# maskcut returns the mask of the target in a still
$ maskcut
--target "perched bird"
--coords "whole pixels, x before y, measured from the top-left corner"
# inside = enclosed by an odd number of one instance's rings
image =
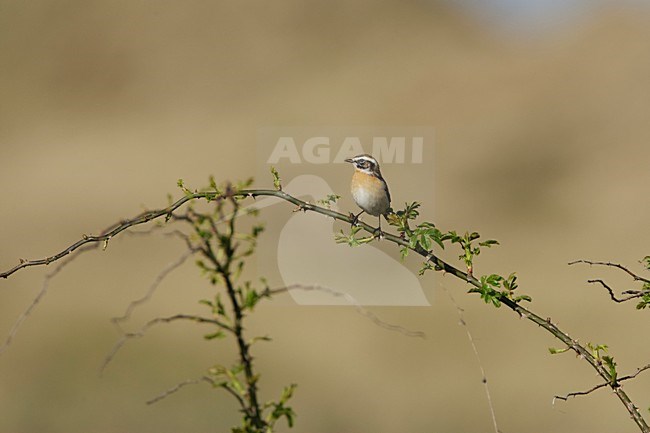
[[[355,165],[355,170],[351,183],[351,191],[354,201],[363,210],[353,218],[355,224],[361,214],[365,212],[370,215],[379,217],[379,232],[381,236],[381,215],[386,216],[390,209],[390,193],[386,182],[383,178],[381,174],[379,165],[375,158],[367,154],[363,154],[344,160]]]
[[[277,236],[277,243],[273,237],[259,244],[258,265],[272,286],[293,287],[288,292],[288,297],[298,305],[429,306],[429,302],[422,287],[422,281],[397,258],[378,248],[343,248],[332,241],[335,221],[314,212],[294,212],[286,219],[286,209],[273,211],[271,207],[283,207],[284,201],[274,197],[264,197],[250,204],[250,208],[265,209],[269,226],[268,235]],[[333,194],[335,190],[322,178],[312,174],[303,174],[284,182],[283,191],[295,197],[314,202],[318,199]],[[335,201],[329,207],[335,211],[340,211]],[[319,287],[326,290],[305,290],[310,287]],[[306,288],[295,287],[304,284]]]

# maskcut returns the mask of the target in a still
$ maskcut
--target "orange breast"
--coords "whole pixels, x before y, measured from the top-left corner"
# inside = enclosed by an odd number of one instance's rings
[[[383,182],[376,177],[360,171],[355,171],[351,184],[351,190],[353,198],[357,205],[370,215],[377,216],[386,213],[390,205],[387,192]]]

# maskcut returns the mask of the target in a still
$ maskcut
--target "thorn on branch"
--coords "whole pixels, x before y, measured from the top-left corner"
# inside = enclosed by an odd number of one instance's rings
[[[294,213],[302,211],[305,212],[308,210],[312,210],[313,206],[312,206],[308,203],[302,203],[298,205],[297,206],[293,211]]]

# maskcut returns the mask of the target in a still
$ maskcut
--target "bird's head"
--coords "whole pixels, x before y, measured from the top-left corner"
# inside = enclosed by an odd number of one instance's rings
[[[345,162],[352,163],[355,167],[356,170],[372,175],[381,177],[379,165],[375,158],[367,154],[363,154],[351,158],[345,159]]]

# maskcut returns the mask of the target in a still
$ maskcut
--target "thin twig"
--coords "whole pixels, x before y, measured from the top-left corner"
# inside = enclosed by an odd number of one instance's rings
[[[33,311],[44,297],[46,295],[49,288],[49,284],[53,277],[57,275],[64,267],[73,261],[84,252],[90,250],[97,249],[100,244],[93,244],[84,247],[78,250],[72,255],[68,256],[65,260],[59,262],[55,269],[45,275],[42,285],[40,290],[29,305],[17,319],[9,332],[5,341],[0,348],[0,355],[10,346],[23,322],[31,315]]]
[[[607,290],[609,294],[611,299],[615,302],[620,303],[628,301],[640,297],[644,294],[641,292],[634,291],[634,294],[624,298],[617,298],[612,288],[607,285],[603,280],[599,279],[592,280],[588,280],[587,283],[599,283]],[[631,293],[633,291],[627,291],[627,293]]]
[[[623,265],[615,263],[610,262],[606,262],[585,260],[577,260],[568,263],[568,265],[581,264],[597,265],[601,266],[612,267],[617,268],[623,271],[632,277],[636,281],[642,281],[650,284],[650,279],[645,278],[638,275],[631,271]]]
[[[392,331],[397,332],[410,337],[426,338],[426,334],[422,331],[416,331],[407,329],[402,326],[389,323],[379,317],[368,309],[361,305],[353,296],[348,293],[342,292],[331,288],[315,285],[292,284],[285,287],[273,289],[269,289],[266,293],[270,294],[277,294],[294,290],[317,291],[329,294],[335,297],[343,297],[350,305],[354,307],[355,311],[370,320],[376,325],[382,328]]]
[[[28,260],[21,259],[17,265],[7,271],[0,273],[0,277],[5,279],[17,271],[28,267],[46,265],[61,259],[86,244],[91,243],[103,242],[105,248],[111,238],[131,227],[147,223],[155,219],[165,216],[171,217],[174,210],[193,199],[202,198],[213,200],[220,200],[224,198],[224,194],[218,196],[214,193],[206,192],[198,193],[188,194],[166,208],[158,210],[144,212],[131,219],[123,220],[111,226],[105,230],[99,235],[83,235],[81,239],[71,245],[60,252],[42,259]]]
[[[556,395],[553,400],[554,403],[555,399],[560,399],[566,401],[571,397],[587,395],[597,390],[612,385],[608,382],[606,383],[602,383],[591,388],[591,389],[584,391],[573,392],[569,393],[564,396],[560,396]],[[649,369],[650,369],[650,363],[642,367],[639,367],[635,373],[618,378],[616,380],[617,385],[622,382],[630,380],[635,378],[641,373]]]
[[[198,315],[181,314],[177,314],[172,316],[155,318],[147,322],[136,332],[124,333],[106,357],[100,368],[100,373],[101,375],[108,365],[113,359],[117,353],[124,345],[130,339],[143,337],[150,328],[161,323],[167,323],[179,320],[186,320],[200,323],[216,325],[223,329],[233,332],[232,327],[229,325],[215,319],[206,318]]]
[[[147,401],[146,404],[149,405],[156,403],[161,400],[175,393],[184,387],[188,385],[192,385],[197,384],[203,382],[207,382],[213,384],[213,380],[206,376],[196,379],[189,379],[185,381],[179,383],[172,387],[155,397]]]
[[[165,228],[165,225],[160,224],[156,224],[146,229],[134,230],[127,230],[126,229],[125,234],[131,236],[148,236]]]
[[[636,372],[630,375],[624,376],[618,379],[618,382],[622,382],[628,380],[636,378],[639,374],[645,371],[650,369],[650,364],[645,365],[645,366],[637,368]]]
[[[246,413],[251,414],[251,410],[247,407],[246,403],[240,394],[236,391],[227,383],[221,383],[217,386],[219,386],[225,390],[230,394],[237,400],[241,407],[241,410]],[[210,379],[214,385],[212,386],[216,386],[214,380]]]
[[[495,433],[499,433],[500,431],[498,427],[495,411],[491,396],[486,374],[483,363],[471,332],[467,323],[464,317],[464,310],[459,305],[449,290],[441,282],[440,285],[456,308],[459,319],[459,323],[464,329],[473,351],[481,373],[484,389],[490,412],[494,430]]]
[[[192,255],[198,250],[196,249],[189,249],[182,254],[178,259],[170,263],[159,273],[151,284],[146,292],[142,297],[135,300],[130,303],[122,316],[112,318],[111,321],[121,330],[119,324],[129,319],[133,311],[137,306],[146,302],[151,298],[159,286],[163,281],[171,272],[179,267]]]
[[[647,290],[627,290],[622,292],[622,294],[631,295],[626,297],[617,297],[613,289],[601,279],[594,279],[586,281],[589,283],[598,283],[605,288],[614,302],[621,303],[644,296]],[[647,284],[650,284],[650,280],[642,277],[636,274],[624,266],[617,263],[596,261],[584,260],[578,260],[567,263],[568,265],[581,264],[585,264],[608,267],[611,267],[619,269],[626,273],[633,278],[634,281],[641,281]]]
[[[130,227],[146,223],[154,219],[165,216],[171,216],[175,209],[192,200],[201,198],[219,201],[225,198],[242,197],[271,196],[277,197],[298,206],[304,211],[312,211],[342,221],[352,224],[353,216],[347,215],[303,201],[288,194],[283,191],[260,189],[254,189],[235,191],[229,188],[226,193],[218,195],[212,192],[206,192],[188,193],[171,205],[163,209],[145,212],[130,220],[123,221],[110,228],[106,233],[98,236],[86,236],[55,255],[37,260],[23,260],[17,265],[5,272],[0,273],[0,278],[6,278],[21,269],[33,266],[46,265],[60,259],[75,250],[88,243],[107,242],[114,236]],[[606,381],[611,381],[610,374],[586,348],[576,342],[566,333],[549,320],[536,314],[504,295],[497,298],[501,303],[520,316],[529,320],[541,327],[575,351],[578,356],[588,362],[595,371]],[[440,258],[431,251],[423,248],[419,245],[413,247],[409,245],[409,241],[393,234],[384,233],[383,239],[407,248],[424,257],[438,271],[449,273],[475,287],[481,288],[481,282],[471,275],[451,265]],[[650,428],[638,409],[632,402],[628,395],[619,387],[609,386],[624,406],[641,431],[645,433],[650,433]],[[376,228],[360,221],[357,226],[371,234],[376,232]],[[639,277],[641,281],[650,282],[649,280]],[[638,276],[628,271],[633,278]],[[614,264],[604,265],[618,267]],[[622,265],[622,270],[627,271]]]
[[[589,389],[590,390],[573,392],[567,394],[563,396],[558,395],[554,396],[552,404],[554,404],[556,399],[567,401],[568,399],[573,397],[587,395],[597,390],[608,386],[610,384],[608,383],[602,383],[600,384],[595,386]]]

